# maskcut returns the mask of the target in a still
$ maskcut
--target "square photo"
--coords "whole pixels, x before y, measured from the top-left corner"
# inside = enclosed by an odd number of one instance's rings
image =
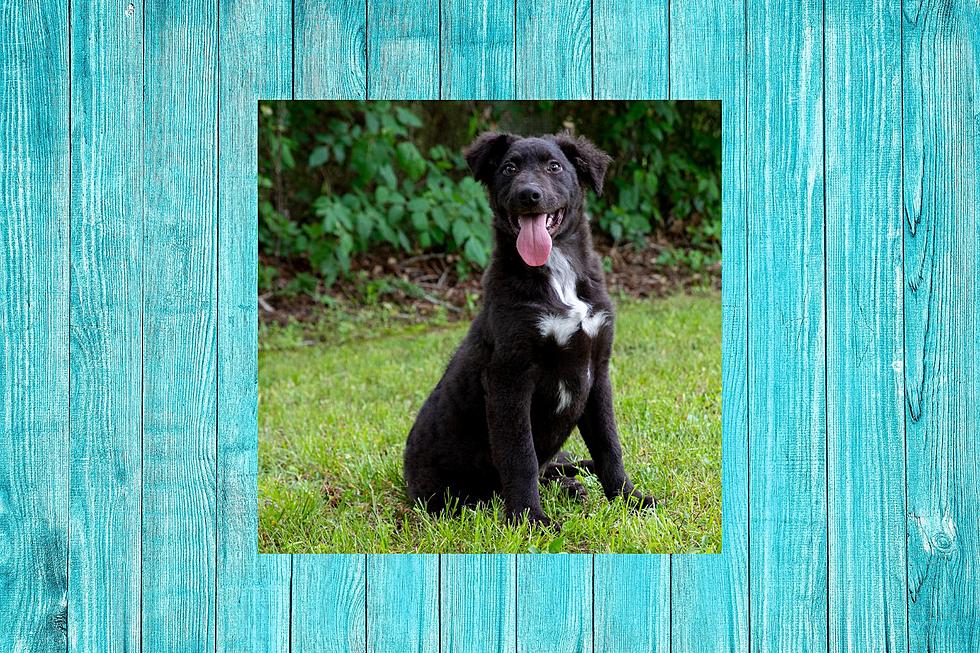
[[[261,101],[258,108],[258,263],[259,341],[258,472],[259,548],[262,553],[718,553],[721,549],[721,232],[721,103],[713,101]]]

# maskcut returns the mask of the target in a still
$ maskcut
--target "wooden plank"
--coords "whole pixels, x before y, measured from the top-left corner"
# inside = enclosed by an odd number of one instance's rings
[[[961,1],[904,4],[903,59],[904,168],[903,172],[905,361],[907,470],[909,645],[911,651],[976,650],[980,643],[980,463],[980,287],[980,189],[980,134],[977,119],[980,112],[980,11],[975,2]]]
[[[592,555],[576,554],[527,554],[517,556],[516,603],[517,653],[590,653],[593,649],[593,614]]]
[[[666,652],[670,647],[670,555],[600,555],[594,557],[594,625],[594,647],[597,652],[613,652],[635,650]],[[600,0],[593,3],[594,57],[594,97],[606,99],[667,99],[668,93],[669,32],[667,3],[660,0],[624,4]]]
[[[440,611],[442,651],[449,653],[483,653],[489,651],[513,653],[517,651],[516,630],[516,555],[442,555],[441,560],[441,590]]]
[[[257,99],[262,98],[289,98],[292,86],[291,46],[292,42],[291,6],[271,0],[223,1],[220,6],[218,181],[218,304],[217,349],[218,406],[217,651],[289,651],[290,569],[289,556],[257,555],[257,422],[257,309],[255,300],[257,265]]]
[[[596,99],[666,99],[669,95],[669,73],[671,35],[668,23],[668,0],[651,0],[636,2],[617,2],[613,0],[594,0],[592,4],[593,20],[594,87]],[[690,3],[680,3],[674,10],[690,13],[693,7]],[[718,29],[713,22],[710,29]]]
[[[516,581],[516,627],[517,649],[520,653],[575,651],[592,651],[593,597],[593,555],[568,555],[529,554],[517,556]],[[544,98],[571,99],[592,97],[591,70],[591,3],[578,0],[521,0],[516,7],[516,86],[519,99]]]
[[[434,99],[440,97],[439,40],[440,17],[438,0],[385,2],[378,0],[367,0],[368,37],[367,80],[368,97],[391,99]],[[370,651],[438,651],[439,645],[439,557],[435,555],[418,556],[373,554],[368,556],[368,601],[367,642]]]
[[[0,10],[0,290],[0,412],[3,437],[0,443],[0,638],[13,650],[65,650],[67,621],[69,377],[69,107],[68,22],[65,3],[12,3]]]
[[[137,650],[140,645],[141,557],[142,316],[143,172],[143,133],[134,127],[143,121],[143,8],[85,2],[74,4],[71,18],[72,122],[71,334],[70,540],[68,625],[71,645],[82,650]]]
[[[215,647],[216,411],[216,295],[217,219],[216,208],[217,74],[217,6],[202,2],[174,5],[157,0],[145,3],[145,205],[144,279],[143,522],[142,642],[145,649],[201,651]]]
[[[439,555],[367,555],[367,651],[381,653],[392,651],[436,652],[440,650],[439,609]]]
[[[521,0],[516,3],[516,87],[518,99],[588,99],[592,97],[592,38],[591,5],[588,0]]]
[[[291,632],[290,651],[366,651],[366,564],[364,555],[292,555]],[[346,0],[340,3],[320,0],[316,2],[298,2],[294,9],[294,99],[357,99],[365,96],[367,81],[365,53],[365,3]]]
[[[514,61],[515,53],[515,35],[514,0],[482,0],[475,2],[468,0],[443,0],[441,7],[441,69],[442,97],[450,99],[512,99],[515,95]]]
[[[719,98],[722,102],[722,241],[723,261],[722,284],[722,398],[722,526],[723,546],[721,555],[672,555],[671,581],[672,649],[675,653],[709,651],[743,651],[748,649],[748,428],[746,375],[747,341],[747,307],[745,183],[745,57],[744,4],[703,0],[693,3],[677,3],[671,7],[670,97],[678,99]]]
[[[654,653],[668,653],[671,649],[671,606],[670,601],[671,555],[616,555],[604,554],[594,556],[594,584],[595,592],[594,649],[597,653],[608,652],[644,651]]]
[[[367,0],[368,47],[367,52],[368,79],[367,96],[372,99],[438,99],[440,95],[440,13],[439,0]]]
[[[317,555],[293,555],[292,627],[291,650],[299,652],[346,653],[366,650],[366,634],[365,555]]]
[[[903,395],[901,173],[901,69],[900,8],[893,3],[870,0],[861,3],[833,0],[825,4],[826,202],[828,522],[829,644],[830,650],[906,651],[906,620]]]
[[[441,555],[440,560],[440,638],[443,651],[457,653],[516,652],[516,555]],[[514,54],[515,6],[513,2],[492,1],[478,4],[453,0],[443,0],[443,42],[442,75],[443,97],[455,100],[478,98],[511,99],[515,97],[515,71]]]
[[[364,0],[296,0],[293,4],[294,70],[294,99],[356,99],[366,97],[366,54],[365,25],[366,13]]]
[[[827,541],[825,399],[825,332],[822,153],[822,2],[754,2],[748,7],[747,124],[748,303],[749,307],[748,375],[750,482],[750,640],[753,651],[819,651],[827,648]]]

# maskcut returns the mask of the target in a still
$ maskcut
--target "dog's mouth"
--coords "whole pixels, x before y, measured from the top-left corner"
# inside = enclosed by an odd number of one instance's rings
[[[561,226],[564,215],[564,208],[559,208],[552,212],[546,213],[517,215],[516,220],[518,228],[517,247],[519,253],[526,264],[530,266],[540,266],[546,263],[550,254],[553,236]]]

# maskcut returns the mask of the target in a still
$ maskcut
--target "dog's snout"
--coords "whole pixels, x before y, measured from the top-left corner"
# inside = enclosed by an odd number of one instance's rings
[[[518,190],[518,199],[523,206],[530,207],[540,202],[544,194],[539,186],[529,185]]]

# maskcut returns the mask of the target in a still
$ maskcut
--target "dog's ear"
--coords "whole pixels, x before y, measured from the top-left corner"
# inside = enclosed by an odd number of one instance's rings
[[[477,137],[463,152],[465,158],[474,178],[487,185],[492,179],[493,174],[501,159],[506,153],[512,143],[517,140],[517,136],[508,133],[486,132]]]
[[[602,192],[605,176],[609,166],[613,159],[587,139],[583,137],[574,138],[568,134],[554,135],[554,141],[573,165],[581,183],[590,187],[600,196]]]

